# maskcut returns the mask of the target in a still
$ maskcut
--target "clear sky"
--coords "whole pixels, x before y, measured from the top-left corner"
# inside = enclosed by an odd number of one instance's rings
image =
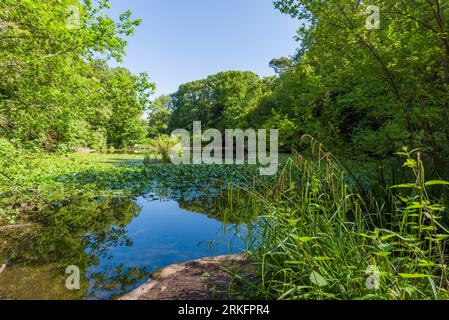
[[[270,59],[293,55],[297,46],[294,38],[299,22],[275,10],[271,0],[111,0],[111,15],[117,17],[120,11],[131,9],[135,18],[143,18],[143,24],[137,28],[134,36],[128,39],[127,55],[121,65],[136,73],[146,71],[157,86],[157,95],[172,93],[183,83],[204,78],[211,74],[228,70],[250,70],[262,76],[274,74],[268,66]]]

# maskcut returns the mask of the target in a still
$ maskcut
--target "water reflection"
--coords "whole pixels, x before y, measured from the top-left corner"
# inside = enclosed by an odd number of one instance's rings
[[[171,264],[213,255],[241,252],[244,247],[245,228],[235,216],[230,216],[229,212],[237,212],[234,208],[230,210],[229,200],[226,195],[218,198],[198,200],[194,202],[163,200],[153,195],[134,199],[126,198],[104,198],[78,201],[54,214],[40,227],[13,233],[0,233],[0,261],[8,261],[8,266],[0,275],[0,299],[106,299],[113,298],[128,292],[147,280],[154,269]],[[66,275],[65,270],[68,265],[76,265],[82,270],[81,289],[77,291],[69,291],[65,286]]]

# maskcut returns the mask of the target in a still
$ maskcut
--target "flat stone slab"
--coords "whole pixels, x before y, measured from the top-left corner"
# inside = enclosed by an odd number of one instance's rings
[[[222,300],[228,298],[229,294],[229,288],[232,281],[232,272],[239,272],[240,275],[247,276],[251,275],[250,266],[244,254],[228,255],[201,259],[169,266],[156,271],[148,282],[126,295],[118,299],[121,300]]]

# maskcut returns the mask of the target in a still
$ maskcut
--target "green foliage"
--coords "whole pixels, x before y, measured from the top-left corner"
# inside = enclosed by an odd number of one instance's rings
[[[323,146],[312,140],[313,158],[307,159],[296,153],[278,176],[276,185],[270,184],[249,193],[261,216],[254,225],[250,225],[250,241],[249,254],[255,258],[257,281],[245,284],[246,297],[269,299],[448,299],[447,254],[445,244],[449,236],[449,230],[441,218],[447,214],[447,209],[433,199],[428,193],[428,188],[434,185],[448,185],[445,181],[425,181],[423,165],[419,154],[415,155],[416,150],[402,152],[407,157],[405,166],[412,170],[416,180],[412,183],[394,186],[393,188],[410,188],[411,192],[406,194],[394,194],[395,203],[390,212],[385,205],[385,199],[363,194],[350,172],[346,171]]]
[[[170,136],[166,135],[159,135],[157,138],[152,140],[153,150],[147,153],[143,161],[144,165],[149,166],[160,163],[166,164],[171,163],[171,159],[170,155],[174,146],[179,142]]]
[[[257,75],[251,72],[232,71],[228,71],[212,75],[204,80],[200,80],[181,85],[178,91],[172,94],[173,113],[170,119],[170,130],[181,128],[191,129],[193,121],[202,121],[204,127],[209,128],[216,128],[220,130],[227,128],[244,128],[248,127],[248,121],[247,116],[257,105],[264,96],[270,93],[270,89],[265,80],[261,80]]]
[[[170,136],[159,136],[157,140],[156,139],[156,144],[158,148],[159,153],[161,154],[163,163],[170,163],[170,154],[173,147],[176,143],[178,141],[174,141]]]
[[[275,8],[301,21],[297,37],[301,44],[294,58],[273,59],[269,64],[278,75],[262,79],[252,72],[227,71],[181,85],[175,93],[149,102],[155,88],[145,73],[134,75],[124,68],[110,68],[106,62],[112,58],[120,62],[125,52],[126,39],[141,22],[131,19],[131,12],[125,11],[116,22],[107,15],[109,0],[3,0],[0,5],[0,225],[39,221],[49,224],[48,234],[32,235],[36,247],[19,246],[18,238],[1,239],[0,256],[9,256],[21,249],[25,264],[38,258],[50,262],[65,262],[76,249],[84,254],[78,260],[81,266],[90,262],[81,244],[72,239],[88,233],[95,238],[96,226],[125,225],[138,212],[134,202],[127,200],[109,206],[117,196],[154,195],[179,200],[184,207],[198,208],[200,202],[224,194],[219,200],[230,204],[218,210],[207,209],[210,216],[234,222],[242,219],[249,222],[249,253],[256,258],[258,282],[245,285],[245,296],[252,298],[296,299],[448,299],[447,248],[448,231],[447,160],[449,156],[449,46],[448,33],[449,7],[436,0],[381,0],[374,3],[381,8],[381,29],[369,31],[365,25],[367,3],[358,1],[275,0]],[[176,166],[168,164],[173,141],[167,136],[171,130],[179,128],[191,129],[192,121],[202,121],[204,128],[279,128],[281,149],[290,150],[300,148],[303,134],[312,135],[344,159],[387,159],[390,170],[385,173],[384,162],[371,171],[372,162],[363,162],[362,174],[355,176],[313,139],[305,156],[294,154],[275,179],[255,180],[257,168],[249,166]],[[156,166],[150,156],[137,155],[133,161],[121,155],[47,155],[45,151],[66,151],[79,146],[103,151],[148,142],[151,138],[163,160]],[[122,280],[124,288],[130,286],[146,272],[130,269]],[[79,217],[66,204],[79,198],[87,200]],[[420,149],[404,149],[398,154],[406,158],[403,167],[391,165],[394,154],[404,145]],[[112,276],[100,274],[97,285],[108,286]],[[430,180],[426,180],[423,158],[430,163]],[[367,287],[367,278],[378,282],[374,289]],[[89,199],[103,197],[108,200],[99,204]],[[123,230],[106,237],[117,240]],[[41,277],[48,277],[48,270],[38,270]],[[65,250],[53,249],[49,244],[56,243]],[[120,265],[116,270],[120,275],[125,271]],[[252,222],[256,211],[261,217]],[[237,185],[243,190],[231,191]]]
[[[87,199],[99,197],[106,198],[119,196],[124,197],[152,194],[179,200],[191,200],[220,195],[222,188],[230,188],[234,185],[250,186],[253,176],[257,174],[257,168],[252,166],[188,165],[177,166],[170,164],[153,165],[154,161],[143,166],[144,154],[133,155],[121,154],[72,154],[64,155],[32,154],[25,152],[20,152],[9,144],[0,139],[0,165],[0,225],[5,224],[23,223],[42,219],[42,209],[63,207],[79,198]]]
[[[131,12],[124,12],[117,23],[104,13],[109,6],[108,0],[89,1],[67,0],[23,1],[7,0],[0,3],[0,136],[26,148],[38,148],[50,151],[67,149],[73,146],[84,146],[103,149],[106,142],[118,146],[134,143],[146,135],[145,123],[140,118],[149,103],[148,95],[152,93],[154,85],[149,83],[147,75],[134,76],[122,68],[109,69],[104,61],[94,60],[94,57],[121,59],[126,45],[125,36],[130,36],[140,21],[131,19]],[[79,15],[79,24],[74,23],[73,9],[78,7]]]
[[[275,72],[275,73],[279,75],[287,71],[287,70],[293,66],[293,62],[291,59],[284,57],[280,58],[272,59],[269,64],[269,65]]]
[[[449,51],[448,32],[449,7],[438,1],[400,1],[388,0],[364,3],[360,2],[349,3],[345,0],[329,1],[301,0],[279,0],[274,2],[277,9],[300,20],[302,25],[298,32],[301,48],[298,52],[294,66],[281,75],[273,94],[274,98],[273,108],[297,124],[303,133],[311,134],[326,145],[332,146],[332,151],[343,156],[367,156],[377,158],[391,157],[395,151],[404,145],[424,147],[423,151],[436,165],[440,174],[448,174],[442,167],[449,154],[447,102],[448,98]],[[380,7],[380,29],[367,30],[366,23],[369,13],[365,12],[369,3]]]
[[[167,135],[171,133],[168,130],[171,114],[171,110],[173,109],[171,97],[166,95],[164,95],[159,97],[151,104],[150,109],[149,120],[148,118],[149,126],[149,130],[148,134],[150,138],[155,138],[161,135]]]
[[[118,195],[122,196],[131,194],[142,187],[145,181],[136,178],[139,167],[132,169],[127,166],[121,166],[122,162],[140,165],[142,156],[85,154],[57,155],[51,155],[40,153],[29,153],[2,146],[0,150],[0,205],[0,224],[22,223],[42,219],[42,208],[58,208],[80,197],[90,197]],[[15,221],[7,221],[16,216]],[[95,171],[95,176],[88,174]],[[133,183],[134,179],[138,180],[138,183]],[[130,159],[135,159],[134,163]]]
[[[173,111],[170,121],[170,128],[188,128],[195,119],[201,121],[208,127],[227,128],[268,127],[281,129],[280,141],[284,149],[295,149],[299,144],[299,138],[304,134],[310,134],[332,149],[337,155],[354,158],[386,159],[393,157],[395,151],[405,145],[421,147],[439,176],[449,176],[444,166],[449,156],[449,121],[447,109],[448,94],[449,57],[448,26],[443,22],[449,19],[449,7],[440,5],[440,1],[408,1],[404,3],[392,0],[379,1],[374,4],[381,9],[381,28],[372,30],[366,29],[366,21],[369,15],[366,11],[368,3],[355,2],[349,5],[346,0],[330,1],[300,0],[279,0],[274,2],[276,8],[302,22],[297,37],[302,44],[293,61],[287,58],[273,59],[269,64],[279,76],[275,79],[257,80],[256,76],[248,73],[226,72],[180,86],[179,90],[173,95]]]

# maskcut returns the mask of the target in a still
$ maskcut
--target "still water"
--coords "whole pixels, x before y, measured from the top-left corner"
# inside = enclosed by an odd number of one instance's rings
[[[0,274],[0,299],[113,299],[132,290],[147,281],[155,269],[172,264],[210,256],[241,252],[245,246],[245,225],[235,221],[226,221],[220,214],[227,208],[217,208],[216,200],[207,199],[191,202],[167,200],[152,195],[138,198],[112,198],[84,200],[74,203],[51,216],[43,227],[0,235],[0,257],[2,261],[8,260],[7,268]],[[66,285],[66,267],[72,265],[77,267],[81,270],[80,290],[67,290]]]

